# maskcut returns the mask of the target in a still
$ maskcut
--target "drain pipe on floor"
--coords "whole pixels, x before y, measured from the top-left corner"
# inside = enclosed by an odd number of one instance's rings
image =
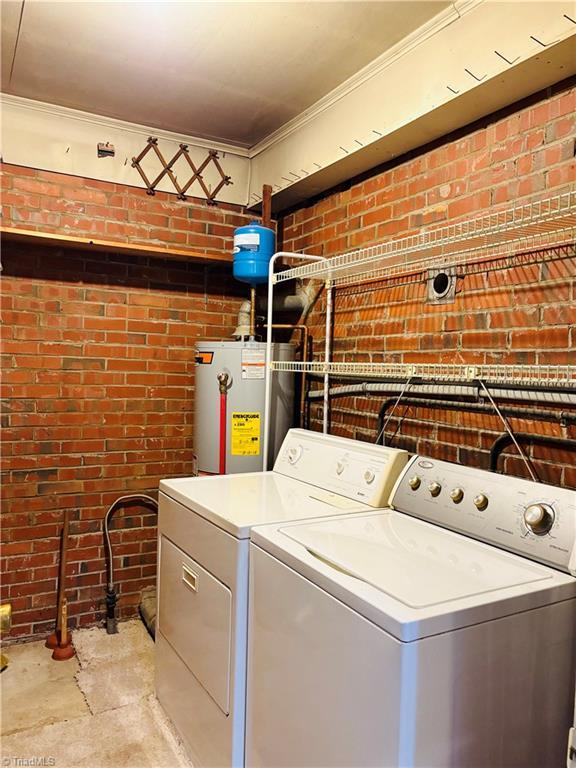
[[[151,507],[158,514],[158,504],[157,500],[150,496],[145,494],[133,494],[124,496],[115,500],[106,513],[104,520],[104,540],[106,557],[107,573],[107,583],[105,596],[106,608],[106,631],[109,635],[117,633],[117,619],[116,612],[117,594],[114,582],[114,575],[113,556],[109,530],[109,526],[110,520],[115,511],[121,506],[126,504],[139,502]]]

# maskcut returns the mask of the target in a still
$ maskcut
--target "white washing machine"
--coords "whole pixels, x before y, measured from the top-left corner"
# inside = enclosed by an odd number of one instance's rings
[[[249,537],[252,525],[358,513],[362,513],[387,504],[394,483],[409,459],[407,452],[301,430],[289,431],[272,471],[212,477],[165,480],[160,483],[159,522],[158,619],[156,638],[156,695],[184,740],[195,766],[244,766]]]
[[[572,717],[576,647],[576,496],[575,492],[415,456],[399,480],[392,497],[393,510],[337,518],[260,527],[252,530],[246,744],[246,766],[263,768],[328,766],[406,768],[560,768],[566,761],[566,740]]]

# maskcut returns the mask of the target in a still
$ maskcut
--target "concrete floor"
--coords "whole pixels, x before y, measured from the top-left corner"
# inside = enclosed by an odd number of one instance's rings
[[[67,662],[54,662],[42,641],[7,647],[5,652],[9,659],[9,666],[0,676],[2,710],[1,727],[2,741],[1,748],[2,766],[41,765],[67,768],[192,768],[175,733],[153,694],[153,642],[140,620],[120,623],[118,635],[110,635],[98,628],[80,630],[72,633],[77,656]]]

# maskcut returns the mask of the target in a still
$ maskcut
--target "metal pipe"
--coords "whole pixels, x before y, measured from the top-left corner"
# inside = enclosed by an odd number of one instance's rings
[[[576,405],[576,389],[570,388],[547,388],[543,390],[539,390],[527,385],[516,385],[512,388],[508,385],[488,384],[487,389],[493,397],[506,400],[516,400],[526,402],[545,402],[555,405]],[[445,382],[427,383],[412,380],[410,392],[412,396],[421,394],[445,396],[465,396],[479,400],[479,389],[474,382],[457,382],[448,384]],[[399,393],[404,385],[402,381],[394,380],[370,379],[356,383],[330,389],[330,397],[379,393]],[[308,400],[323,399],[323,388],[308,394]],[[308,379],[323,379],[323,373],[308,373]],[[352,378],[337,374],[331,378],[344,379]],[[359,381],[354,376],[353,381]]]
[[[273,324],[272,329],[296,330],[300,331],[302,335],[301,341],[302,351],[301,355],[303,364],[308,361],[309,334],[308,327],[304,324],[297,324],[293,325],[287,324]],[[306,395],[306,372],[304,369],[301,374],[300,410],[299,426],[303,426]]]
[[[250,307],[249,330],[249,335],[252,340],[255,336],[256,322],[256,300],[257,302],[256,287],[254,286],[250,286]]]
[[[516,440],[520,443],[525,443],[530,444],[532,443],[555,446],[553,447],[566,448],[576,451],[576,440],[567,439],[540,435],[533,435],[526,433],[515,433]],[[490,449],[489,467],[491,471],[498,472],[498,459],[504,449],[514,443],[508,433],[502,433],[494,442]]]
[[[274,290],[274,270],[276,262],[281,258],[285,257],[303,260],[317,261],[321,260],[324,261],[325,257],[314,256],[290,252],[280,251],[272,256],[269,263],[268,294],[266,341],[266,368],[265,391],[265,411],[263,445],[263,469],[265,472],[268,468],[268,455],[270,436],[271,377],[272,373],[271,365],[272,333],[272,321]]]

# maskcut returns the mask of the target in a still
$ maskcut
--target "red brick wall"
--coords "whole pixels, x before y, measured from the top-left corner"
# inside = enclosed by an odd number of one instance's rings
[[[280,223],[284,249],[331,255],[486,212],[523,199],[537,199],[575,188],[576,88],[562,85],[552,94],[542,95],[436,144],[285,216]],[[576,341],[576,260],[550,252],[528,255],[506,265],[495,263],[491,269],[470,270],[458,281],[456,301],[445,305],[426,303],[425,274],[417,273],[404,280],[391,279],[360,287],[338,288],[335,292],[334,360],[419,363],[462,363],[573,364]],[[389,436],[397,429],[396,444],[430,455],[473,465],[488,466],[488,449],[504,428],[495,416],[410,406],[400,424],[396,417],[389,423]],[[334,399],[330,424],[334,433],[374,441],[377,433],[377,414],[383,397]],[[576,452],[540,446],[530,449],[542,480],[576,487]],[[512,426],[519,431],[562,437],[576,437],[575,429],[551,423],[512,418]],[[310,318],[318,351],[323,334],[322,301]],[[525,477],[526,469],[508,448],[500,466]],[[312,424],[318,424],[320,407],[312,406]]]
[[[59,535],[64,509],[71,509],[72,521],[67,588],[71,625],[90,624],[102,617],[105,580],[102,521],[106,509],[119,495],[139,491],[156,494],[161,477],[191,474],[193,445],[194,347],[197,338],[228,337],[236,325],[236,312],[246,292],[231,277],[231,265],[206,267],[181,261],[88,252],[5,242],[2,255],[3,409],[2,601],[13,603],[13,636],[33,636],[51,631],[55,620]],[[185,243],[195,251],[230,252],[233,227],[249,218],[240,210],[227,206],[212,208],[197,200],[184,204],[167,195],[150,197],[134,189],[5,166],[4,224],[81,235],[86,233],[135,242],[158,239],[158,246]],[[116,512],[113,537],[120,617],[134,616],[142,588],[155,582],[156,516],[137,506]]]
[[[166,248],[188,249],[192,252],[219,255],[229,248],[234,229],[255,218],[243,213],[240,207],[222,203],[212,207],[194,197],[182,202],[173,194],[158,192],[152,197],[145,190],[128,186],[23,167],[2,164],[2,222],[4,226],[81,237],[86,237]]]

